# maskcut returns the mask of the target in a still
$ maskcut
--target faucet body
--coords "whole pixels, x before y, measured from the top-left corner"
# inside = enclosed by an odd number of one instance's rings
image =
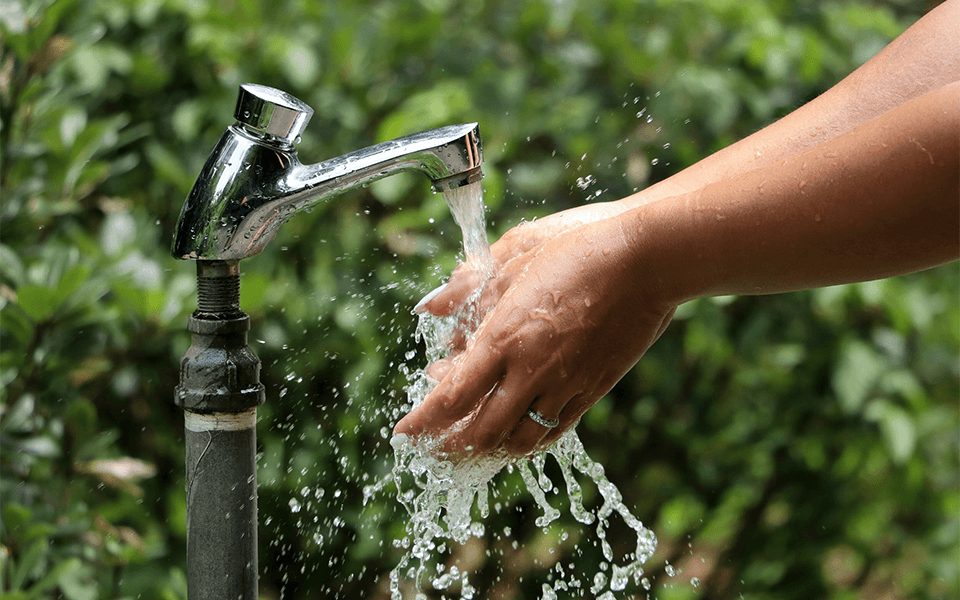
[[[258,597],[256,445],[257,407],[265,401],[265,388],[259,381],[260,361],[246,343],[250,318],[240,310],[240,260],[260,253],[290,216],[348,190],[400,171],[420,171],[430,178],[438,192],[479,181],[482,156],[477,124],[450,126],[386,142],[313,165],[301,164],[294,146],[313,112],[307,105],[280,90],[246,83],[241,89],[235,114],[237,120],[220,138],[183,206],[171,250],[175,258],[196,260],[198,278],[198,310],[188,319],[193,341],[182,360],[175,402],[185,411],[188,595],[191,600],[254,600]]]
[[[438,191],[478,181],[481,176],[482,153],[478,124],[454,125],[408,136],[349,153],[317,164],[305,165],[300,162],[294,145],[313,111],[309,107],[291,96],[270,88],[248,84],[242,86],[236,112],[237,122],[225,131],[203,168],[182,209],[172,249],[175,259],[238,260],[259,254],[290,217],[338,194],[401,171],[420,171],[430,178]],[[272,104],[269,123],[263,124],[263,104]]]

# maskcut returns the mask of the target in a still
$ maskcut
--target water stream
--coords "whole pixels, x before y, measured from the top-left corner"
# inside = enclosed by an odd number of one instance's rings
[[[501,456],[480,457],[456,464],[442,459],[437,450],[438,440],[409,438],[399,434],[390,441],[396,455],[392,478],[396,486],[398,498],[410,514],[405,537],[396,543],[406,552],[389,578],[392,600],[403,599],[401,580],[414,581],[416,600],[425,600],[430,589],[439,591],[442,597],[474,598],[477,592],[470,580],[470,574],[444,564],[440,557],[454,544],[463,544],[486,533],[483,521],[489,516],[495,479],[501,471],[518,472],[540,511],[535,525],[545,529],[562,515],[547,497],[561,494],[560,488],[548,474],[548,458],[556,463],[566,491],[569,513],[585,529],[592,526],[593,541],[582,536],[580,543],[599,543],[605,560],[598,565],[571,565],[569,574],[562,568],[541,585],[541,599],[550,600],[572,594],[613,600],[632,583],[641,585],[644,562],[651,557],[656,547],[656,538],[623,503],[619,489],[604,476],[604,468],[588,457],[575,430],[570,429],[550,448],[524,459]],[[477,182],[444,195],[463,233],[465,261],[481,274],[483,283],[495,275],[495,266],[486,237],[481,186]],[[420,318],[418,334],[426,343],[428,364],[444,356],[454,327],[475,329],[484,315],[475,313],[441,319],[425,313]],[[607,538],[612,518],[618,518],[613,527],[620,527],[621,521],[635,533],[636,549],[618,558]],[[408,399],[416,407],[432,388],[422,368],[409,376]],[[598,506],[585,506],[580,478],[593,481],[603,502]],[[382,484],[365,492],[371,494],[382,488]]]

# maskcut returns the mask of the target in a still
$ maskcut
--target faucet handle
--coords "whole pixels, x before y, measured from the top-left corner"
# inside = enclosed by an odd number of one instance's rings
[[[235,115],[236,120],[255,134],[288,145],[295,143],[306,127],[314,111],[305,103],[285,91],[262,85],[247,83],[240,86]]]

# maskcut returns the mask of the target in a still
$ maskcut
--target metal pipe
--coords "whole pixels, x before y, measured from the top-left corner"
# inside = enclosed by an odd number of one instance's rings
[[[192,334],[192,343],[181,362],[180,384],[176,391],[176,404],[185,410],[188,598],[192,600],[255,600],[258,596],[258,535],[256,460],[256,408],[265,400],[264,388],[259,381],[260,361],[246,343],[250,318],[239,309],[239,268],[237,262],[215,261],[198,261],[198,310],[190,317],[188,327]]]
[[[188,599],[193,600],[256,600],[258,596],[258,518],[256,468],[256,407],[244,413],[212,415],[185,411],[185,424],[187,495],[187,533]]]

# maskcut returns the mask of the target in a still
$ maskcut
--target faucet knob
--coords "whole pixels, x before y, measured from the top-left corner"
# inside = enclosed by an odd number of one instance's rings
[[[271,87],[248,83],[240,86],[235,114],[235,118],[248,130],[259,136],[288,145],[295,143],[306,127],[314,111],[305,103],[288,93]]]

